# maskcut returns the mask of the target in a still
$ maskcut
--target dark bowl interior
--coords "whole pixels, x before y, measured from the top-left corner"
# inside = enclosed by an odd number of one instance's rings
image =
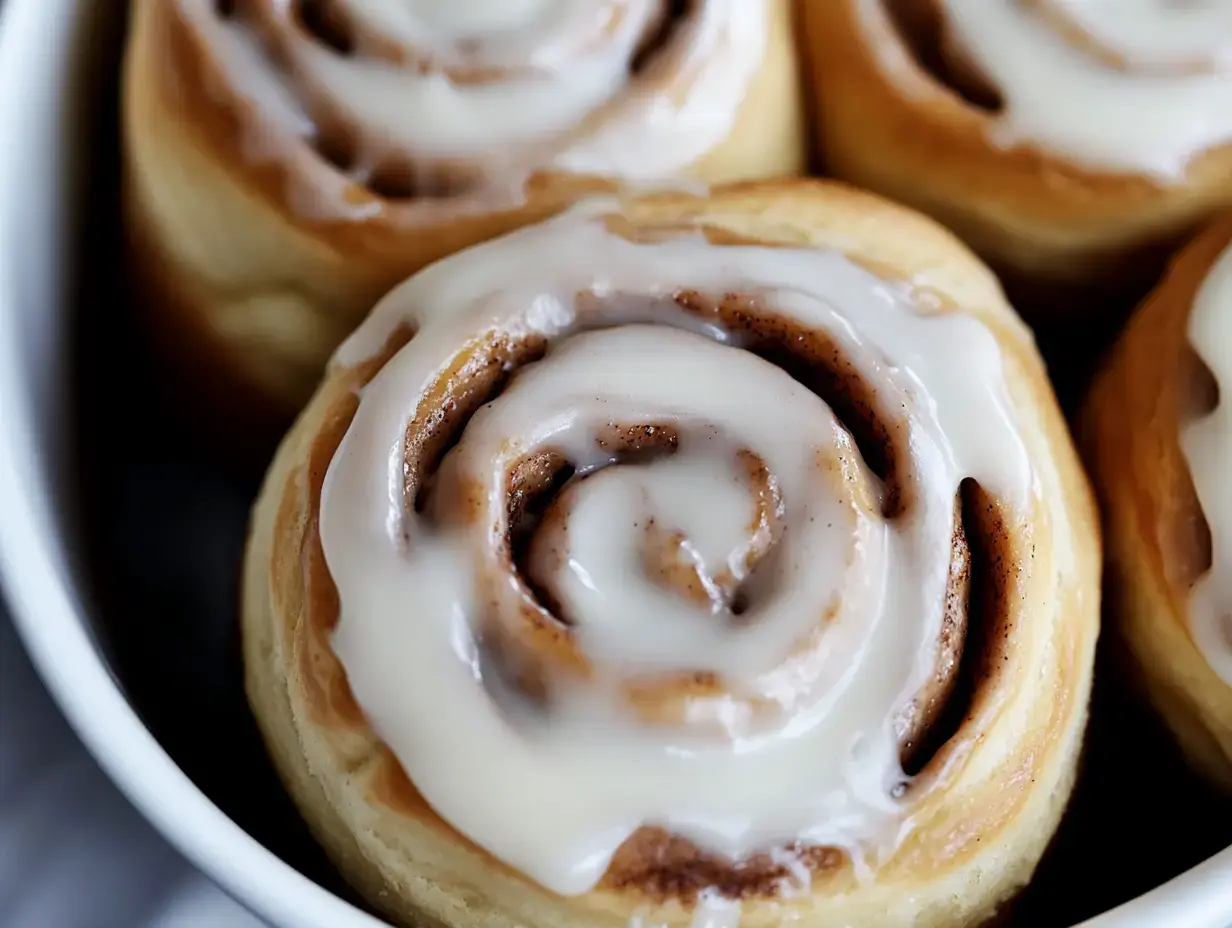
[[[227,465],[155,373],[126,295],[119,225],[115,81],[99,88],[90,202],[79,254],[74,431],[86,585],[95,606],[90,617],[116,677],[139,715],[177,764],[218,807],[275,854],[316,882],[354,900],[304,826],[275,778],[246,705],[238,640],[237,584],[248,509],[257,491],[260,472]],[[1232,843],[1232,805],[1189,773],[1168,736],[1137,700],[1105,638],[1099,659],[1084,766],[1068,815],[1030,887],[1013,906],[1007,925],[1063,928],[1136,897]],[[1092,331],[1075,336],[1073,327],[1040,338],[1067,407],[1078,394],[1105,335]],[[120,48],[119,24],[112,47]]]

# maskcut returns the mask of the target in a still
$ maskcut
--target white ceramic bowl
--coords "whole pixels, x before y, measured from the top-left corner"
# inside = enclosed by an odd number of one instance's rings
[[[252,909],[277,925],[331,928],[377,928],[382,923],[305,878],[250,837],[204,796],[163,750],[127,702],[89,630],[88,609],[75,555],[67,438],[72,254],[76,223],[89,196],[82,170],[91,149],[85,114],[102,82],[96,46],[116,5],[94,0],[6,0],[0,7],[0,311],[0,568],[17,628],[46,684],[83,741],[129,798],[181,852]],[[1141,898],[1085,923],[1085,928],[1230,928],[1232,924],[1232,852],[1231,848]]]

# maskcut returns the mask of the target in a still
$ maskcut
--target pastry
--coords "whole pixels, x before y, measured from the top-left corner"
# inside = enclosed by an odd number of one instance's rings
[[[621,183],[645,188],[677,178],[698,183],[792,174],[801,169],[805,148],[796,57],[787,0],[648,0],[395,2],[387,0],[134,0],[123,80],[124,198],[136,278],[162,355],[204,391],[223,396],[237,417],[271,408],[292,417],[311,393],[331,352],[389,286],[441,256],[548,215],[580,196]]]
[[[1094,386],[1083,413],[1084,446],[1103,505],[1108,552],[1109,601],[1115,605],[1117,627],[1145,690],[1196,767],[1232,791],[1232,483],[1227,476],[1232,460],[1232,253],[1232,213],[1217,220],[1176,257],[1167,275],[1134,316]]]
[[[1114,311],[1120,295],[1145,293],[1170,249],[1220,208],[1232,205],[1232,5],[1137,1],[1111,4],[1082,0],[805,0],[804,29],[817,113],[817,134],[828,168],[836,175],[924,210],[945,223],[987,259],[1013,289],[1019,310],[1036,319]]]
[[[336,354],[325,380],[278,451],[254,510],[242,588],[248,698],[292,797],[341,870],[376,908],[401,924],[549,928],[640,925],[963,926],[980,924],[1027,882],[1066,805],[1082,741],[1098,625],[1100,556],[1094,504],[1032,341],[990,272],[942,227],[899,206],[837,184],[798,180],[714,187],[707,197],[676,193],[586,201],[557,216],[437,262],[392,290]]]

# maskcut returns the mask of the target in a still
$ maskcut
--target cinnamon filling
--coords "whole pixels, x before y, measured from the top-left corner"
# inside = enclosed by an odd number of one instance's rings
[[[313,146],[318,155],[340,173],[352,178],[362,179],[364,189],[374,195],[390,201],[418,198],[444,199],[465,194],[481,181],[478,167],[461,162],[418,163],[408,158],[387,159],[374,168],[364,169],[359,158],[359,138],[353,129],[342,123],[323,120],[318,124]]]
[[[328,0],[295,0],[294,6],[296,22],[304,31],[341,56],[350,56],[355,50],[355,37],[352,24],[348,22],[339,5]]]
[[[995,113],[1003,110],[1004,102],[998,89],[991,84],[954,40],[946,20],[944,10],[939,0],[883,0],[887,12],[905,46],[911,53],[917,65],[939,84],[950,89],[967,103],[980,110]]]
[[[804,329],[792,320],[775,314],[747,295],[731,293],[715,296],[684,290],[675,296],[676,305],[697,318],[719,322],[727,331],[738,334],[741,346],[779,367],[829,404],[852,436],[866,464],[886,487],[882,514],[891,519],[911,505],[910,487],[902,471],[902,449],[895,436],[904,432],[905,420],[899,411],[883,406],[876,387],[869,383],[831,335],[825,331]]]
[[[1184,494],[1174,497],[1168,511],[1171,516],[1160,519],[1159,531],[1163,536],[1159,550],[1172,552],[1165,565],[1170,581],[1182,595],[1187,595],[1197,581],[1213,568],[1213,538],[1211,526],[1202,507],[1193,496],[1192,476],[1186,473],[1177,475],[1177,480],[1188,484]],[[1177,422],[1190,423],[1206,417],[1216,410],[1220,402],[1220,386],[1213,373],[1192,348],[1187,345],[1182,348],[1177,371],[1176,402],[1179,406]],[[1164,481],[1165,487],[1174,481]]]
[[[704,891],[716,893],[727,899],[777,898],[783,895],[785,886],[791,887],[799,881],[799,867],[806,870],[814,884],[827,877],[838,877],[846,863],[845,855],[834,848],[799,846],[786,847],[782,855],[758,854],[736,863],[697,853],[693,845],[661,828],[643,828],[629,839],[617,852],[602,885],[605,889],[636,892],[656,902],[674,899],[693,904]]]
[[[1220,385],[1213,372],[1191,348],[1186,348],[1185,353],[1188,357],[1190,374],[1185,399],[1185,421],[1204,419],[1216,410],[1221,401]],[[1202,507],[1195,507],[1189,546],[1174,548],[1189,556],[1184,559],[1194,566],[1194,580],[1214,567],[1214,553],[1212,549],[1211,526]],[[1228,628],[1232,636],[1232,616]]]
[[[1012,588],[1015,573],[1012,534],[1004,507],[975,481],[968,478],[961,483],[958,506],[961,517],[955,532],[966,540],[965,561],[956,552],[951,561],[951,579],[946,608],[945,628],[953,627],[951,613],[961,607],[965,619],[959,629],[963,639],[955,643],[953,631],[947,644],[944,629],[942,653],[954,661],[943,682],[930,689],[938,698],[928,713],[928,723],[904,752],[904,772],[926,785],[928,772],[937,772],[946,759],[947,746],[954,743],[966,723],[974,719],[985,695],[995,686],[995,677],[1005,659],[1013,629],[1012,614]],[[955,581],[955,570],[965,572],[965,583]]]
[[[630,64],[629,71],[631,77],[635,77],[644,73],[656,58],[672,44],[676,33],[692,11],[694,4],[702,0],[668,0],[665,11],[657,28],[650,30],[636,52]]]

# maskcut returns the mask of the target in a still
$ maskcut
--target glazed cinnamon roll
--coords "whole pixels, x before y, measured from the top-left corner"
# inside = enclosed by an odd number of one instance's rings
[[[249,698],[275,762],[314,833],[372,905],[401,923],[459,926],[796,925],[951,926],[978,924],[1027,882],[1066,805],[1083,732],[1099,608],[1099,553],[1093,504],[1034,346],[988,270],[940,226],[890,203],[837,185],[800,181],[716,188],[707,198],[668,194],[582,203],[561,215],[435,263],[392,291],[339,350],[322,385],[279,450],[256,505],[245,567],[243,622]]]
[[[796,173],[801,168],[804,144],[796,63],[787,0],[614,0],[490,2],[475,0],[135,0],[124,76],[126,202],[138,277],[167,350],[199,382],[237,387],[244,406],[264,399],[292,415],[309,396],[330,353],[388,287],[443,255],[556,212],[578,196],[621,184],[658,186],[673,178],[702,183]]]
[[[1108,4],[1091,0],[817,0],[803,5],[823,153],[833,173],[923,209],[952,227],[1013,283],[1031,280],[1034,295],[1064,296],[1127,288],[1156,273],[1169,248],[1232,200],[1232,7],[1225,3],[1173,3],[1137,0]],[[1041,316],[1076,305],[1071,298],[1049,305],[1036,298],[1028,308]],[[1077,305],[1085,314],[1099,310],[1099,303]]]
[[[1232,483],[1227,476],[1232,460],[1232,214],[1217,220],[1176,258],[1168,274],[1131,321],[1094,388],[1085,411],[1085,443],[1104,505],[1109,554],[1110,598],[1117,606],[1116,618],[1150,696],[1197,767],[1232,791]]]

